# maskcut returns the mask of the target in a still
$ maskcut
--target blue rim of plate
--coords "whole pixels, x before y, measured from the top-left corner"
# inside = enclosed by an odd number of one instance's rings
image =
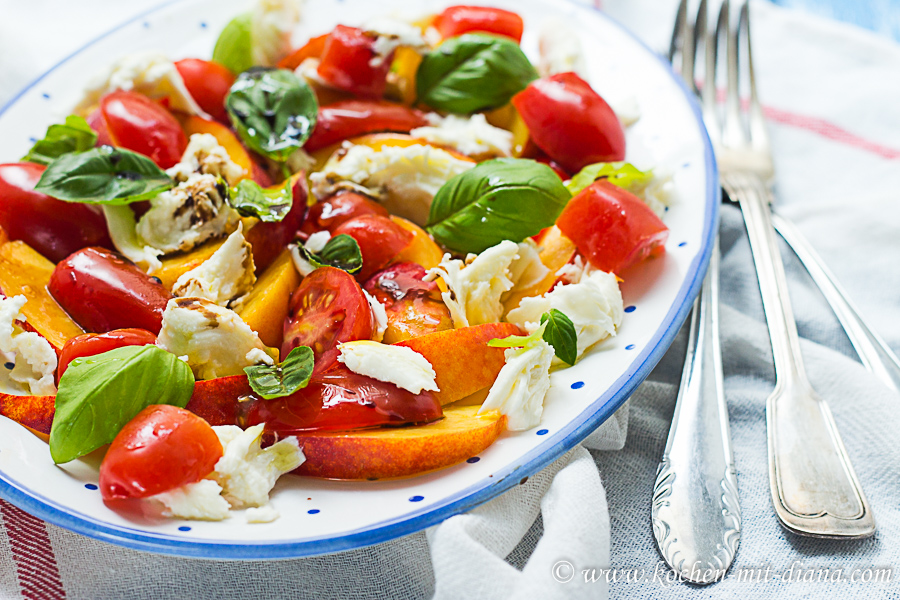
[[[711,143],[705,129],[699,104],[682,79],[673,72],[664,58],[658,55],[620,23],[601,12],[599,16],[623,31],[638,45],[666,66],[665,70],[682,91],[694,115],[703,140],[706,177],[706,206],[701,251],[693,260],[676,298],[656,332],[620,378],[576,418],[549,438],[550,446],[541,445],[519,458],[519,465],[494,474],[493,478],[462,490],[427,508],[339,535],[264,543],[231,543],[212,540],[193,541],[167,534],[155,534],[132,528],[117,526],[72,511],[41,495],[32,493],[0,471],[0,496],[25,511],[50,523],[89,537],[133,549],[177,556],[210,559],[242,560],[289,559],[327,554],[370,546],[415,533],[457,514],[463,513],[498,496],[518,484],[522,478],[537,473],[583,440],[613,414],[649,374],[671,345],[698,294],[709,263],[718,228],[721,195],[717,167]],[[0,117],[28,91],[50,74],[84,50],[130,24],[181,0],[170,0],[125,21],[80,47],[22,89],[0,109]],[[597,12],[594,8],[570,0],[578,9]]]

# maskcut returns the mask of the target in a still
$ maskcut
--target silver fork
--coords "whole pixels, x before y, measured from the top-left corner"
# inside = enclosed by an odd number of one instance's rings
[[[819,537],[860,538],[874,534],[875,522],[827,404],[813,389],[805,373],[799,345],[799,339],[788,295],[786,278],[773,227],[769,203],[774,171],[764,119],[757,94],[750,47],[749,7],[746,1],[741,8],[737,28],[732,31],[728,0],[724,1],[720,11],[714,41],[708,41],[703,106],[715,149],[723,187],[731,199],[739,203],[746,223],[771,340],[776,376],[775,389],[766,401],[770,486],[775,510],[781,525],[794,533]],[[719,131],[715,92],[717,53],[722,44],[726,46],[727,88],[723,124]],[[745,46],[750,89],[749,132],[745,131],[741,113],[739,91],[739,50]]]

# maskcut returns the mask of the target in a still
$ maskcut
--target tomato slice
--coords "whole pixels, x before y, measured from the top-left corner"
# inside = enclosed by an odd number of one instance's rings
[[[325,230],[332,231],[345,222],[356,217],[369,214],[389,217],[389,212],[382,205],[361,194],[348,191],[341,191],[334,195],[324,199],[310,207],[305,221],[301,229],[305,233],[310,234]]]
[[[161,329],[162,314],[171,295],[158,279],[148,275],[135,265],[117,254],[101,248],[92,247],[77,251],[59,263],[52,274],[48,286],[48,291],[71,317],[88,332],[102,333],[114,330],[135,327],[157,334]]]
[[[107,136],[113,145],[140,153],[150,158],[161,168],[166,169],[179,162],[188,143],[187,138],[175,117],[164,108],[141,94],[134,92],[118,90],[108,94],[101,99],[99,117],[103,123],[97,133]]]
[[[371,61],[378,56],[374,49],[376,37],[365,33],[362,29],[338,25],[325,40],[320,63],[317,70],[318,75],[335,87],[364,97],[377,98],[382,96],[386,86],[386,78],[391,66],[391,56],[386,57],[374,66]]]
[[[249,425],[265,423],[268,431],[278,432],[280,437],[298,431],[325,430],[346,430],[383,425],[396,425],[434,421],[443,415],[440,403],[431,392],[424,390],[419,394],[413,394],[391,383],[383,382],[352,372],[343,365],[339,364],[325,372],[313,376],[306,387],[285,398],[250,401],[247,421]]]
[[[324,34],[319,36],[310,38],[306,44],[278,62],[278,67],[284,69],[294,70],[308,58],[320,58],[324,50],[325,44],[328,34]]]
[[[53,262],[57,262],[79,249],[89,246],[113,247],[102,212],[89,205],[61,201],[33,190],[45,168],[42,164],[22,163],[0,164],[0,225],[11,240],[21,240]]]
[[[256,271],[261,272],[270,265],[294,238],[306,218],[308,207],[307,203],[308,191],[305,173],[300,173],[292,177],[292,207],[282,220],[278,222],[258,222],[246,232],[245,239],[251,244]]]
[[[470,32],[483,32],[505,36],[514,39],[517,43],[521,41],[524,25],[523,20],[517,13],[497,8],[478,6],[464,6],[460,5],[448,7],[434,19],[433,25],[440,33],[444,39]]]
[[[621,161],[625,156],[625,135],[624,130],[613,110],[584,80],[574,73],[566,72],[535,80],[524,90],[512,98],[512,102],[526,124],[534,143],[567,172],[576,173],[585,166],[591,163]]]
[[[383,343],[393,343],[434,332],[453,328],[452,320],[449,310],[440,297],[440,290],[435,282],[423,281],[427,271],[417,263],[404,262],[395,264],[377,273],[365,283],[365,289],[385,306],[388,324],[384,334]]]
[[[313,350],[315,358],[314,373],[320,373],[336,363],[338,354],[337,344],[354,340],[371,339],[373,333],[374,321],[371,309],[361,288],[351,275],[342,270],[331,267],[322,267],[314,271],[304,279],[291,298],[288,316],[284,328],[284,340],[281,350],[281,356],[283,360],[293,348],[306,345]]]
[[[557,227],[574,242],[580,253],[585,256],[594,267],[607,272],[619,273],[623,270],[650,256],[664,252],[669,229],[644,202],[629,192],[604,180],[599,180],[586,188],[569,202],[557,221]]]
[[[411,243],[414,237],[413,233],[401,227],[388,218],[380,215],[370,214],[356,217],[345,222],[333,230],[333,235],[347,234],[354,238],[359,244],[363,260],[363,268],[355,275],[359,281],[365,281],[375,273],[391,263],[394,258]]]
[[[175,66],[182,78],[186,87],[193,98],[202,109],[217,120],[225,123],[229,121],[224,102],[235,79],[234,75],[224,66],[215,62],[194,58],[188,58],[174,62]]]
[[[412,129],[429,125],[421,111],[398,104],[385,101],[346,100],[322,107],[319,110],[316,126],[311,136],[304,146],[305,150],[312,152],[346,139],[364,134],[380,132],[390,132],[409,133]]]
[[[99,334],[88,333],[77,336],[67,341],[60,353],[57,372],[59,378],[61,378],[71,362],[77,358],[96,355],[118,348],[128,346],[156,345],[157,336],[149,331],[135,328],[115,330]]]
[[[200,480],[211,473],[223,453],[222,445],[212,427],[203,419],[184,409],[167,405],[153,405],[144,409],[122,429],[112,442],[101,465],[99,482],[103,500],[144,498],[168,491]]]

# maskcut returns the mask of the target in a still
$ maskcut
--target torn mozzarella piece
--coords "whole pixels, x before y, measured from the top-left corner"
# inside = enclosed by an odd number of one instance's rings
[[[593,270],[581,277],[578,283],[557,286],[552,290],[540,297],[524,298],[516,309],[509,312],[505,318],[508,322],[517,324],[531,334],[540,327],[540,317],[552,308],[559,310],[568,316],[573,322],[577,337],[577,357],[581,357],[586,350],[603,339],[615,335],[623,317],[623,301],[615,275],[597,270]]]
[[[638,195],[658,217],[662,218],[664,214],[672,202],[673,193],[675,188],[672,174],[670,171],[654,170],[654,176],[644,189],[637,192]]]
[[[586,80],[587,72],[584,54],[578,35],[573,31],[564,20],[556,17],[551,17],[544,22],[539,35],[539,45],[540,59],[538,65],[539,73],[543,76],[566,72],[573,72]]]
[[[411,136],[423,139],[434,144],[451,147],[463,154],[482,157],[506,157],[512,154],[513,136],[512,132],[490,125],[483,114],[475,114],[468,117],[453,115],[442,117],[434,112],[426,115],[429,125],[413,129],[410,133]]]
[[[385,382],[391,383],[414,394],[419,394],[423,390],[440,391],[435,381],[436,375],[429,361],[422,355],[407,347],[392,345],[366,340],[345,342],[339,345],[340,354],[337,360],[347,366],[353,372]]]
[[[369,65],[373,67],[379,67],[389,58],[396,49],[402,46],[413,48],[420,51],[428,50],[429,46],[422,35],[421,29],[409,23],[387,17],[378,17],[367,22],[362,28],[365,33],[376,36],[373,46],[375,56],[369,60]]]
[[[273,66],[292,51],[291,36],[301,19],[301,10],[303,2],[299,0],[258,0],[251,13],[251,25],[252,55],[254,65]]]
[[[422,226],[427,222],[432,200],[437,192],[449,179],[475,166],[473,161],[457,158],[445,150],[428,145],[416,144],[404,147],[394,146],[385,146],[378,150],[362,145],[354,145],[346,141],[343,148],[332,156],[320,172],[310,175],[313,192],[320,200],[342,189],[350,189],[378,199],[390,213],[406,218]]]
[[[589,262],[585,262],[580,254],[576,254],[573,262],[567,264],[557,270],[556,275],[562,279],[567,284],[573,284],[578,283],[584,278],[588,276],[596,270]]]
[[[139,238],[136,231],[136,221],[134,213],[129,205],[103,205],[102,207],[111,239],[117,251],[133,262],[150,275],[163,265],[159,259],[163,251],[145,244]]]
[[[224,243],[206,260],[199,266],[181,275],[174,284],[172,291],[174,296],[204,298],[222,306],[237,308],[239,298],[248,293],[256,282],[255,269],[251,246],[245,239],[242,233],[242,225],[239,223],[238,229],[228,237]]]
[[[266,352],[266,348],[252,329],[234,312],[205,299],[189,297],[170,299],[163,314],[162,326],[157,342],[160,347],[180,357],[185,357],[196,377],[201,380],[243,374],[244,367],[259,364],[273,365],[274,361]]]
[[[505,362],[478,413],[496,410],[507,417],[508,430],[519,431],[539,425],[543,408],[543,400],[550,386],[549,370],[554,357],[554,350],[545,340],[539,340],[524,348],[510,348],[505,351]]]
[[[14,366],[9,375],[11,380],[22,385],[29,394],[36,395],[53,395],[57,391],[54,381],[57,364],[57,354],[48,341],[37,333],[25,330],[16,323],[17,320],[24,322],[26,317],[20,313],[27,300],[22,294],[9,298],[0,298],[0,351],[13,356]]]
[[[362,290],[372,311],[374,324],[373,331],[373,340],[377,342],[381,342],[388,325],[386,310],[383,304],[365,290]]]
[[[275,521],[280,517],[280,513],[273,507],[269,504],[261,507],[251,507],[245,510],[245,516],[247,523],[269,523]]]
[[[455,328],[464,327],[499,321],[503,313],[501,296],[512,288],[514,284],[509,275],[510,266],[519,256],[519,246],[514,242],[506,240],[489,248],[465,263],[460,260],[451,259],[446,254],[440,264],[428,271],[428,278],[441,277],[449,289],[442,293],[442,298],[450,312]]]
[[[304,256],[297,245],[294,244],[290,246],[292,260],[296,269],[301,276],[305,277],[317,268],[304,258]],[[304,244],[305,249],[312,253],[316,253],[320,252],[331,238],[331,234],[327,231],[322,231],[311,234]]]
[[[510,279],[515,283],[511,291],[524,290],[532,287],[544,279],[549,272],[549,270],[540,259],[540,252],[538,246],[530,237],[518,244],[518,258],[513,261],[509,267]]]
[[[246,175],[246,170],[232,161],[225,148],[219,144],[217,139],[212,134],[192,134],[187,147],[179,163],[168,169],[167,174],[179,183],[185,182],[195,173],[206,174],[224,178],[230,186],[236,185],[240,179]]]
[[[197,482],[185,485],[150,497],[149,499],[161,502],[165,507],[163,511],[164,516],[186,519],[218,521],[226,519],[230,516],[230,504],[221,496],[222,488],[216,481],[204,479]]]

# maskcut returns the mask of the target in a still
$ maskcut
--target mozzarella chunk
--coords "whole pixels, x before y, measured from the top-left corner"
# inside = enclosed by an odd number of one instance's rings
[[[301,277],[305,277],[317,268],[304,258],[304,256],[296,244],[292,244],[290,248],[292,260],[296,269]],[[316,253],[320,252],[331,238],[331,234],[327,231],[322,231],[311,234],[303,245],[309,252]]]
[[[510,279],[515,283],[511,291],[528,289],[543,280],[550,271],[540,259],[540,252],[538,246],[530,237],[522,242],[518,244],[518,258],[512,262],[509,269],[510,273]]]
[[[659,172],[654,169],[654,176],[644,189],[637,192],[637,194],[651,209],[658,217],[662,218],[669,206],[671,205],[674,188],[673,176],[671,172],[665,171]]]
[[[388,325],[386,310],[383,304],[365,290],[363,290],[372,312],[374,322],[373,333],[373,340],[377,342],[381,342]]]
[[[192,134],[187,147],[179,163],[168,169],[167,174],[179,183],[186,182],[192,174],[197,173],[206,174],[224,178],[230,186],[234,186],[246,174],[246,170],[232,161],[225,148],[219,144],[217,139],[212,134]]]
[[[549,370],[554,357],[554,350],[547,342],[541,339],[524,348],[510,348],[505,351],[505,362],[478,413],[496,410],[507,416],[507,426],[509,430],[518,431],[525,430],[540,424],[543,407],[543,400],[550,386]]]
[[[249,292],[256,281],[255,270],[251,246],[245,239],[242,233],[242,225],[239,224],[238,229],[228,237],[221,247],[199,266],[181,275],[174,284],[172,291],[174,296],[204,298],[222,306],[237,308],[239,298]]]
[[[234,230],[239,220],[239,214],[225,202],[227,192],[225,185],[209,174],[193,174],[184,182],[172,189],[161,193],[150,201],[151,207],[138,222],[136,228],[137,235],[146,245],[167,253],[189,250],[206,241]]]
[[[244,367],[262,363],[272,365],[275,361],[265,352],[266,348],[257,335],[235,312],[202,298],[176,298],[169,301],[163,315],[162,327],[157,342],[160,347],[180,357],[185,357],[197,379],[212,379],[218,377],[243,374]]]
[[[421,29],[409,23],[387,17],[380,17],[370,20],[362,28],[365,32],[377,36],[373,45],[375,55],[369,62],[370,66],[377,67],[383,64],[392,54],[400,46],[409,47],[422,51],[427,50],[429,46],[422,36]]]
[[[574,260],[557,270],[556,275],[562,279],[567,284],[579,283],[584,278],[588,276],[593,272],[597,270],[588,262],[586,263],[580,254],[576,254]]]
[[[540,59],[538,65],[538,69],[542,77],[565,72],[573,72],[583,78],[587,79],[587,72],[584,54],[578,35],[572,30],[564,20],[556,17],[545,20],[539,35],[539,45]]]
[[[433,112],[425,116],[430,125],[411,130],[410,135],[423,139],[434,144],[451,147],[463,154],[482,157],[503,157],[510,156],[512,152],[513,138],[512,132],[490,125],[483,114],[476,114],[466,117],[451,114],[443,117]]]
[[[164,516],[188,519],[218,521],[228,518],[230,514],[230,504],[221,496],[222,488],[216,481],[204,479],[197,482],[186,485],[149,497],[164,504],[165,508],[163,512]]]
[[[450,312],[455,328],[464,327],[499,321],[503,313],[501,296],[512,288],[514,283],[509,276],[509,267],[519,256],[519,246],[511,241],[506,240],[486,250],[465,263],[460,260],[451,259],[446,253],[440,264],[427,272],[430,279],[440,277],[450,290],[442,293],[442,298]]]
[[[33,395],[52,395],[57,392],[54,379],[57,366],[57,355],[50,343],[37,333],[25,330],[16,323],[17,320],[24,322],[26,318],[20,312],[27,300],[25,296],[18,295],[10,298],[0,298],[0,352],[13,356],[14,367],[10,372],[10,380],[23,385],[26,391]]]
[[[419,394],[423,390],[440,391],[435,381],[436,375],[429,361],[422,355],[407,347],[384,344],[367,340],[345,342],[339,345],[340,354],[337,360],[347,366],[353,372],[385,382],[391,383],[414,394]]]
[[[93,79],[86,88],[80,100],[74,109],[75,113],[85,116],[97,105],[102,96],[116,90],[135,91],[156,100],[167,98],[171,108],[183,112],[210,118],[192,98],[174,64],[170,59],[158,52],[146,52],[124,56],[113,63],[106,72]]]
[[[103,204],[102,208],[111,240],[118,252],[136,264],[145,271],[151,274],[162,266],[159,256],[163,255],[163,251],[145,244],[139,238],[136,232],[136,221],[134,213],[129,205],[112,206]]]
[[[258,0],[252,11],[251,22],[252,56],[254,65],[275,66],[278,61],[288,55],[292,50],[291,37],[294,30],[300,22],[302,2],[298,0]]]
[[[217,463],[212,477],[222,486],[224,497],[233,508],[264,507],[269,503],[269,493],[280,476],[297,468],[304,462],[305,458],[296,438],[292,436],[281,440],[263,450],[260,444],[265,425],[259,424],[243,430],[235,426],[218,426],[214,428],[224,449],[223,456]]]
[[[322,171],[310,176],[313,192],[320,200],[341,189],[351,189],[379,199],[390,213],[406,218],[423,226],[427,221],[433,197],[444,183],[453,177],[473,167],[475,162],[458,158],[446,151],[429,145],[416,144],[404,147],[386,146],[377,151],[370,147],[345,142],[344,146],[329,159]]]
[[[592,270],[582,276],[578,283],[557,286],[552,290],[540,297],[524,298],[518,307],[508,313],[506,320],[511,323],[515,323],[530,333],[539,328],[541,315],[553,308],[561,311],[571,319],[575,327],[577,338],[577,357],[581,357],[586,350],[603,339],[615,335],[623,317],[623,301],[615,275],[597,270]]]
[[[280,517],[280,513],[275,508],[270,505],[266,505],[261,507],[251,507],[245,510],[245,516],[247,523],[269,523],[275,521]]]

